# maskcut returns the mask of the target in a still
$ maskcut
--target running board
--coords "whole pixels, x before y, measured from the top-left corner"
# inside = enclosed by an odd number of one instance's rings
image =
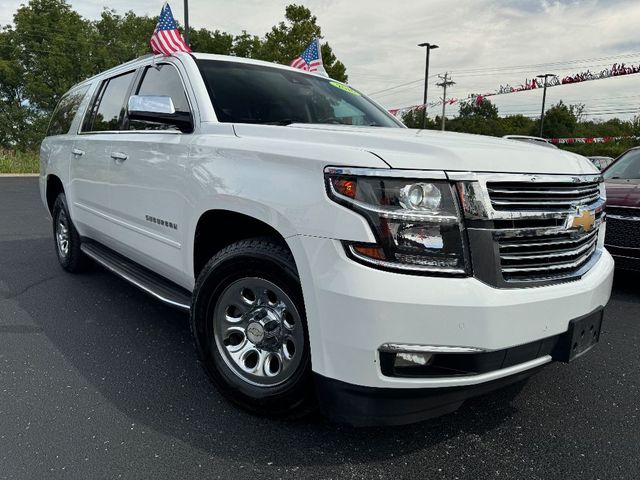
[[[84,238],[81,247],[82,252],[108,270],[157,299],[169,305],[185,311],[190,311],[191,293],[183,288],[147,269],[102,245]]]

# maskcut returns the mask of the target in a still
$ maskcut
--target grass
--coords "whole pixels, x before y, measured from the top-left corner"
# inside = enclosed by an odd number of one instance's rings
[[[0,149],[0,174],[14,174],[39,173],[39,156],[38,152],[27,151],[23,152]]]

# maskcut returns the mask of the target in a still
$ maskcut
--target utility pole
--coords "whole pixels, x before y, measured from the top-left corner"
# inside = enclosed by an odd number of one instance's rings
[[[424,87],[423,106],[424,106],[422,118],[423,129],[426,129],[426,120],[427,98],[428,82],[429,70],[430,50],[435,49],[440,47],[434,44],[426,43],[422,43],[417,46],[422,47],[426,47],[426,57],[425,74]]]
[[[537,75],[537,78],[544,78],[544,87],[543,94],[542,107],[540,125],[540,133],[539,135],[542,139],[543,135],[543,130],[545,111],[546,94],[547,88],[547,78],[556,76],[555,74],[545,73],[547,74]]]
[[[184,20],[185,24],[184,33],[184,39],[187,46],[190,46],[189,29],[189,17],[188,4],[188,0],[184,0]]]
[[[444,76],[438,75],[442,82],[437,84],[437,86],[443,87],[443,94],[442,111],[441,126],[441,130],[444,131],[445,129],[445,119],[446,95],[447,87],[450,86],[455,85],[455,82],[451,81],[448,75],[447,71]]]

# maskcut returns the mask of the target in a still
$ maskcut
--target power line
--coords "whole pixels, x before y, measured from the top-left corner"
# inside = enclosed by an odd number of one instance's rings
[[[510,66],[482,68],[475,69],[459,70],[452,68],[446,70],[454,72],[457,76],[468,77],[479,76],[483,72],[487,75],[492,71],[491,75],[506,73],[529,73],[527,70],[519,71],[522,69],[536,69],[540,68],[567,65],[586,64],[586,63],[634,57],[640,57],[640,52],[633,53],[577,60],[571,60],[560,62],[552,62],[540,64],[534,64]],[[369,94],[373,95],[407,85],[422,82],[424,79],[418,79],[413,81],[389,87]],[[584,65],[583,68],[587,68],[610,65],[608,64],[593,64],[589,65]]]

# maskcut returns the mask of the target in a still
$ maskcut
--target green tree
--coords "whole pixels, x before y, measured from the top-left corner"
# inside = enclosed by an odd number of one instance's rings
[[[423,112],[415,109],[405,112],[402,116],[402,121],[408,128],[417,129],[423,129]],[[435,129],[439,127],[436,124],[435,120],[427,116],[426,121],[426,129]]]
[[[303,52],[313,38],[322,38],[321,29],[317,23],[317,19],[306,6],[293,4],[287,6],[285,12],[285,20],[273,27],[266,35],[258,58],[265,60],[283,64],[288,64],[298,55]],[[329,44],[325,42],[320,45],[325,69],[331,78],[346,82],[348,78],[344,64],[337,60]]]
[[[535,124],[534,120],[530,118],[520,114],[514,115],[507,116],[501,119],[501,122],[503,126],[504,134],[519,135],[529,135]]]
[[[575,115],[567,105],[560,101],[559,103],[553,106],[546,111],[545,115],[543,131],[543,137],[548,138],[562,138],[574,136],[574,131],[577,125],[577,120]],[[539,131],[539,120],[536,126],[532,134],[537,134]]]
[[[478,102],[474,101],[460,103],[459,118],[465,118],[474,117],[489,120],[494,120],[498,118],[498,108],[486,99],[482,99]]]
[[[157,23],[157,17],[138,16],[130,10],[123,15],[116,14],[116,10],[104,9],[99,20],[91,23],[91,44],[89,49],[86,53],[91,57],[93,64],[92,73],[96,74],[113,67],[143,55],[149,53],[149,38]]]
[[[22,78],[25,98],[30,107],[49,112],[54,108],[60,98],[70,86],[95,72],[95,59],[91,53],[96,48],[93,39],[91,23],[80,16],[63,0],[31,0],[28,5],[20,6],[14,17],[14,43],[19,63],[24,73]]]
[[[202,28],[198,30],[190,29],[190,47],[195,51],[199,52],[226,55],[231,55],[233,52],[233,45],[234,37],[230,34],[216,30],[212,32],[206,29]]]
[[[233,55],[246,58],[251,58],[262,59],[261,54],[263,44],[259,37],[250,34],[245,31],[243,31],[241,35],[234,37],[232,51]]]

